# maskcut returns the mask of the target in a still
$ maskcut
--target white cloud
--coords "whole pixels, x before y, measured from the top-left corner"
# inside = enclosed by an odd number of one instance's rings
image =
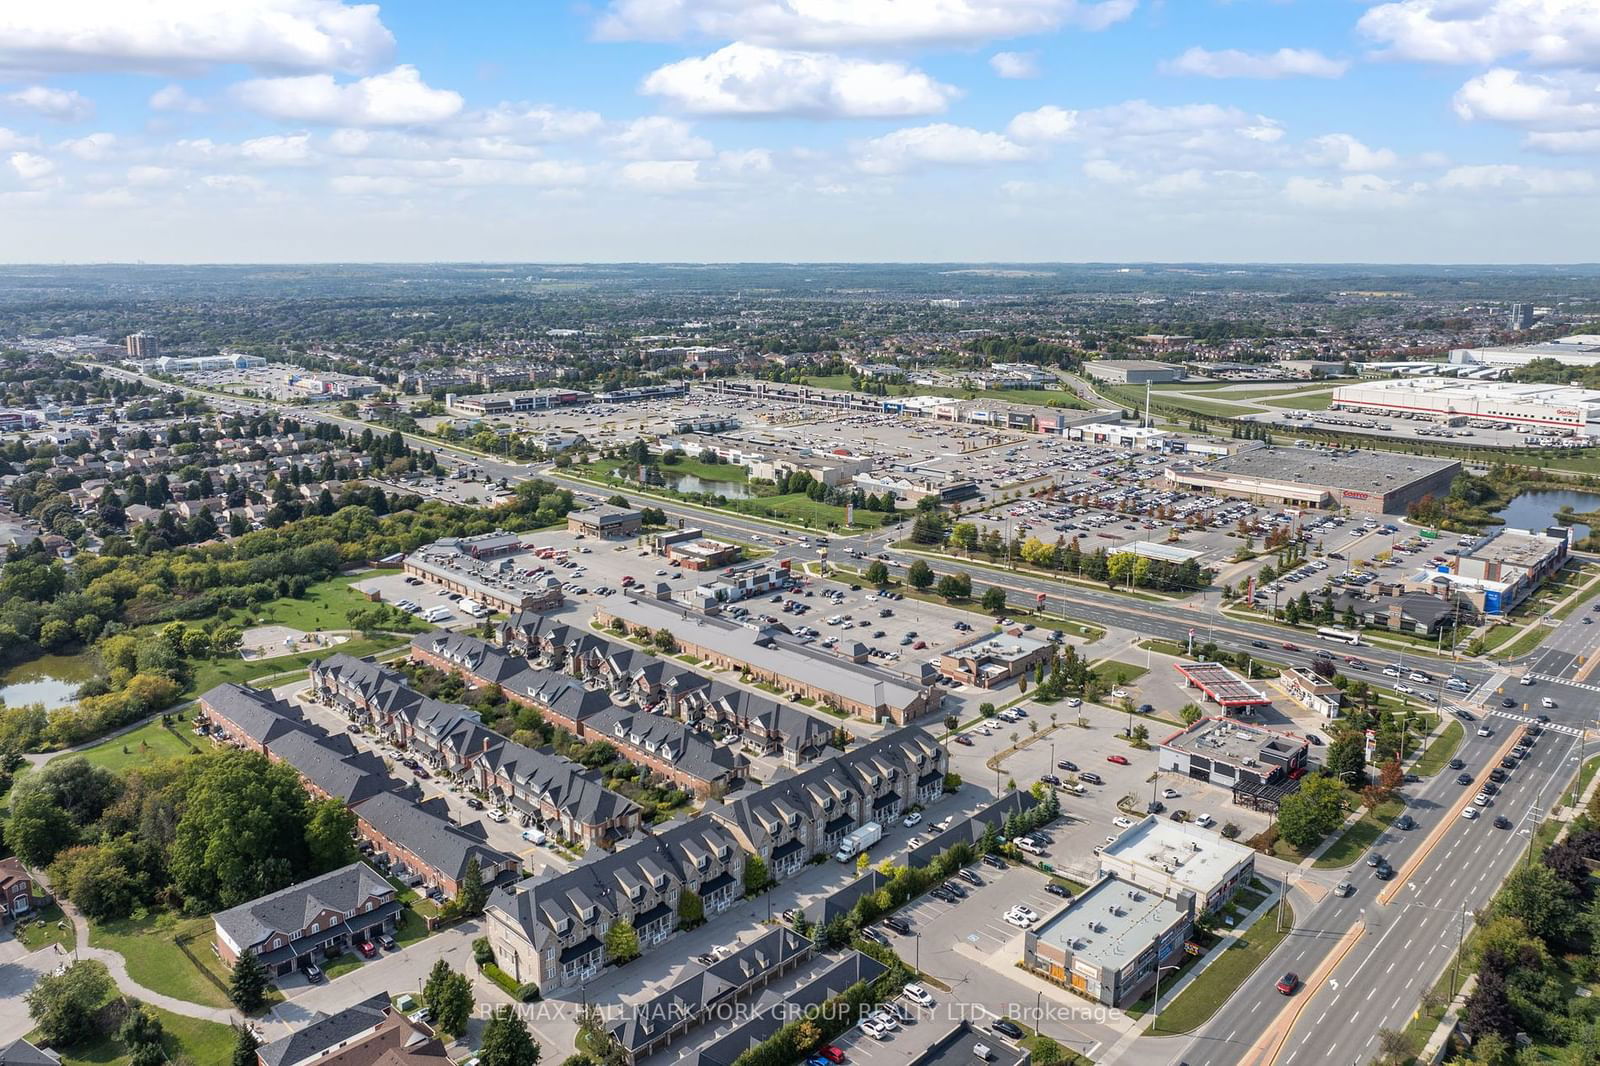
[[[402,64],[390,71],[341,85],[329,74],[248,80],[233,87],[230,94],[247,108],[275,119],[352,126],[432,125],[448,120],[462,110],[463,98],[455,91],[432,88],[424,83],[416,67]]]
[[[1594,76],[1567,74],[1549,76],[1531,75],[1505,68],[1495,68],[1469,80],[1454,94],[1453,103],[1457,115],[1468,120],[1485,120],[1522,125],[1553,126],[1582,129],[1600,127],[1600,84]]]
[[[765,149],[748,149],[742,150],[718,152],[716,163],[719,172],[734,177],[756,177],[771,173],[774,168],[772,153]]]
[[[991,68],[997,76],[1007,79],[1030,79],[1039,77],[1038,54],[1033,52],[1002,51],[991,56],[989,62]]]
[[[1387,210],[1405,206],[1413,201],[1415,190],[1400,183],[1369,174],[1356,174],[1333,180],[1297,176],[1287,180],[1284,190],[1286,198],[1294,205],[1317,210],[1351,211],[1368,210]]]
[[[237,154],[244,159],[268,166],[288,166],[301,165],[311,162],[312,156],[309,135],[304,133],[285,135],[269,135],[244,141],[237,146]]]
[[[79,138],[71,139],[62,142],[57,146],[78,159],[91,162],[102,161],[109,157],[118,140],[115,135],[108,132],[96,132]],[[0,147],[5,146],[0,141]]]
[[[192,113],[203,113],[207,108],[203,101],[189,94],[180,84],[169,84],[158,90],[149,97],[148,106],[154,111]]]
[[[331,178],[329,184],[334,191],[346,195],[383,197],[411,195],[419,188],[416,182],[406,178],[383,175],[338,175]]]
[[[490,110],[463,115],[453,126],[464,131],[489,136],[510,137],[524,143],[544,143],[570,140],[588,136],[598,131],[603,124],[602,116],[592,111],[569,110],[543,105],[501,103]]]
[[[866,142],[857,148],[857,166],[863,171],[882,174],[903,171],[920,164],[951,165],[981,165],[1020,161],[1029,157],[1030,151],[1002,134],[940,123],[924,126],[901,129]]]
[[[1579,154],[1600,153],[1600,129],[1583,131],[1538,131],[1530,132],[1525,139],[1526,146],[1534,150],[1551,154]]]
[[[1085,176],[1095,182],[1113,185],[1123,185],[1137,180],[1138,176],[1136,172],[1106,159],[1091,159],[1083,162],[1082,169]]]
[[[256,193],[264,191],[267,185],[260,179],[250,175],[228,174],[211,174],[200,177],[201,184],[208,188],[223,191],[232,191]]]
[[[0,5],[0,70],[37,71],[156,71],[195,70],[215,64],[237,63],[260,68],[360,71],[381,62],[392,50],[395,40],[381,22],[377,4],[349,4],[336,0],[98,0],[73,0],[69,3],[13,2]]]
[[[737,42],[703,57],[694,57],[664,66],[647,75],[640,88],[644,93],[659,96],[678,109],[696,114],[731,115],[800,115],[812,117],[896,117],[941,112],[958,91],[905,64],[848,58],[824,53],[779,49]]]
[[[595,27],[602,39],[667,40],[695,37],[809,48],[968,43],[1050,32],[1067,25],[1098,31],[1130,17],[1138,0],[771,0],[611,0]]]
[[[628,163],[621,168],[620,175],[624,184],[638,191],[656,193],[671,193],[689,191],[699,187],[700,163],[692,160],[651,160]]]
[[[52,120],[64,122],[77,122],[86,120],[94,114],[94,103],[74,90],[68,90],[35,85],[7,94],[1,100],[12,110],[25,111]]]
[[[0,126],[0,151],[13,150],[11,149],[37,147],[37,139],[30,136],[26,136]]]
[[[172,168],[143,164],[130,167],[126,173],[126,180],[129,185],[143,187],[169,185],[180,176],[180,172]]]
[[[11,154],[8,161],[14,172],[25,181],[37,181],[50,175],[55,169],[55,164],[47,158],[35,153],[18,151]]]
[[[1391,168],[1399,162],[1396,153],[1388,149],[1372,149],[1352,136],[1344,133],[1337,133],[1312,138],[1307,145],[1307,160],[1318,165],[1334,167],[1343,171],[1364,173]]]
[[[1398,0],[1373,6],[1358,21],[1357,30],[1379,45],[1381,54],[1400,59],[1447,63],[1488,64],[1509,55],[1524,54],[1539,65],[1600,66],[1600,4],[1593,0]]]
[[[1079,128],[1078,111],[1047,105],[1033,111],[1021,113],[1014,117],[1007,127],[1007,134],[1015,140],[1030,143],[1063,141],[1074,135]]]
[[[1547,169],[1509,164],[1493,164],[1456,167],[1444,174],[1438,181],[1439,188],[1452,191],[1478,192],[1539,197],[1554,196],[1592,195],[1600,186],[1594,174],[1588,171]]]
[[[1163,62],[1159,67],[1164,73],[1219,78],[1239,78],[1272,79],[1295,76],[1339,78],[1348,70],[1349,62],[1331,58],[1313,49],[1281,48],[1274,52],[1252,53],[1233,49],[1213,51],[1193,46],[1174,59]]]
[[[683,121],[668,117],[653,116],[634,120],[625,125],[621,130],[607,139],[608,144],[620,157],[637,160],[690,160],[710,157],[714,151],[710,142],[693,134],[691,127]]]

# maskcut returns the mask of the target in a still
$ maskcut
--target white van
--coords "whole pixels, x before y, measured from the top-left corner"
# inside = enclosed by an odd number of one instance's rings
[[[424,620],[434,624],[451,618],[452,614],[449,609],[441,605],[437,605],[427,610],[423,615]]]
[[[490,613],[488,609],[475,601],[467,599],[463,599],[458,603],[462,610],[473,617],[480,618],[484,617]]]

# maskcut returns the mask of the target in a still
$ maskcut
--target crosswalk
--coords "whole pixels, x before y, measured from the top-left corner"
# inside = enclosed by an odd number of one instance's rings
[[[1495,710],[1489,713],[1495,717],[1503,718],[1523,724],[1537,724],[1537,719],[1532,716],[1504,710]],[[1583,731],[1578,728],[1560,723],[1551,722],[1542,724],[1543,729],[1562,734],[1577,737],[1583,735]]]
[[[1600,694],[1600,685],[1535,673],[1531,673],[1527,675],[1537,681],[1544,681],[1557,683],[1589,692]]]

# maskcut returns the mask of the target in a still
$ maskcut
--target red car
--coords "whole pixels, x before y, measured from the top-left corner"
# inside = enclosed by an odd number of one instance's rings
[[[1285,642],[1281,646],[1284,650],[1295,651],[1300,650],[1293,643]]]
[[[370,941],[364,940],[357,942],[356,946],[361,955],[367,958],[373,958],[378,954],[376,946]]]
[[[1298,989],[1300,982],[1298,975],[1292,972],[1288,972],[1276,984],[1277,991],[1286,996],[1291,995]]]
[[[1119,754],[1108,755],[1106,761],[1120,765],[1129,765],[1129,761],[1126,757]]]
[[[827,1045],[822,1048],[819,1053],[823,1057],[836,1064],[843,1063],[846,1061],[844,1053],[834,1045]]]

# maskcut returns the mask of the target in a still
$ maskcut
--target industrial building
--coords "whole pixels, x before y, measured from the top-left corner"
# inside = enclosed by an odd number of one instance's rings
[[[1181,774],[1194,780],[1232,788],[1234,803],[1274,811],[1280,798],[1297,788],[1297,779],[1306,768],[1309,746],[1304,738],[1223,717],[1211,717],[1173,734],[1160,743],[1157,763],[1161,771]]]
[[[1442,421],[1477,419],[1501,421],[1521,426],[1583,430],[1600,421],[1600,391],[1562,385],[1473,380],[1442,377],[1419,377],[1356,383],[1335,389],[1330,409],[1384,415],[1421,415]]]
[[[1147,360],[1101,360],[1086,361],[1083,367],[1084,373],[1098,381],[1109,384],[1138,384],[1175,382],[1181,380],[1184,374],[1182,367],[1171,364]]]
[[[1203,466],[1177,462],[1166,470],[1165,477],[1170,488],[1205,492],[1275,505],[1314,509],[1347,509],[1356,514],[1403,514],[1414,503],[1428,496],[1443,497],[1463,465],[1457,460],[1374,451],[1265,446],[1236,452]]]
[[[1569,366],[1587,366],[1600,365],[1600,334],[1580,334],[1543,342],[1472,349],[1455,349],[1450,352],[1449,364],[1466,368],[1512,368],[1522,366],[1535,360],[1551,360]]]

